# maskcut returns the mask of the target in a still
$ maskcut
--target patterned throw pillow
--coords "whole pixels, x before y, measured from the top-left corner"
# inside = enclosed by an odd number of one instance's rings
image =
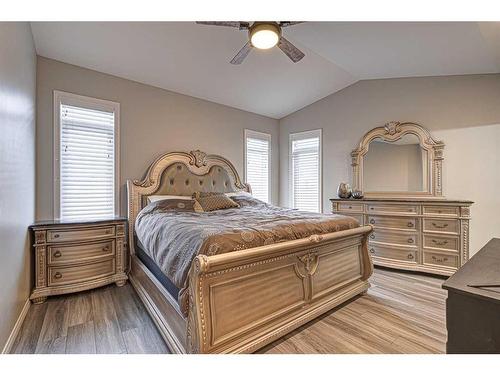
[[[235,208],[240,207],[235,201],[228,197],[223,193],[206,193],[198,192],[193,194],[194,202],[195,200],[194,208],[195,212],[208,212],[222,209]]]
[[[157,202],[156,205],[156,209],[163,211],[184,211],[191,212],[195,211],[194,209],[195,199],[165,199]]]

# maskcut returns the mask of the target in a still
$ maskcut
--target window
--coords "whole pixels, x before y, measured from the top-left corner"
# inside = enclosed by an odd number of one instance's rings
[[[306,211],[317,212],[321,212],[321,129],[305,132],[290,134],[289,151],[290,161],[289,159],[290,175],[291,207]]]
[[[56,218],[67,220],[103,218],[118,214],[118,192],[119,141],[118,137],[119,109],[118,103],[55,91],[54,99],[54,213]]]
[[[245,181],[250,184],[253,196],[265,202],[270,202],[270,191],[271,185],[270,181],[271,165],[271,135],[246,129],[245,130]]]

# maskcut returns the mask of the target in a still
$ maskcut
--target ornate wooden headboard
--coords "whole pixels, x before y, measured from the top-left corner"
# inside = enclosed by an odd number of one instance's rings
[[[134,253],[134,230],[136,217],[145,204],[148,196],[153,195],[190,195],[195,191],[214,192],[251,191],[249,185],[242,182],[233,164],[222,156],[206,154],[199,150],[187,152],[170,152],[159,157],[149,167],[143,180],[127,180],[128,206],[129,236],[129,245],[131,253]]]

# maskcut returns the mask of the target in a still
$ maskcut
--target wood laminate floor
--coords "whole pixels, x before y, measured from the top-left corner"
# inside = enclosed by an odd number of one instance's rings
[[[446,341],[445,308],[446,291],[440,288],[445,279],[417,274],[392,271],[384,269],[376,269],[370,281],[372,285],[367,294],[356,298],[327,313],[260,350],[259,353],[444,353]],[[131,285],[127,283],[124,287],[109,286],[78,294],[49,298],[45,304],[31,306],[25,321],[12,349],[13,353],[168,353],[168,349]]]

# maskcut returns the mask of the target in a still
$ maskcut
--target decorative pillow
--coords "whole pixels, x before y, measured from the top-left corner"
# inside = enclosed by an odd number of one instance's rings
[[[194,207],[195,212],[208,212],[223,209],[235,208],[240,207],[235,201],[228,197],[223,193],[211,193],[195,192],[193,196],[195,202]]]
[[[195,199],[163,199],[165,200],[157,201],[155,209],[162,211],[173,211],[171,210],[180,211],[184,211],[193,212],[195,211],[194,207],[195,203]]]
[[[249,193],[245,191],[235,191],[233,192],[229,192],[225,193],[225,195],[231,198],[237,196],[243,196],[252,197],[252,194]]]
[[[193,199],[189,196],[185,196],[167,195],[150,195],[152,196],[148,196],[147,199],[148,203],[157,202],[155,201],[172,199],[181,200],[189,200]]]

